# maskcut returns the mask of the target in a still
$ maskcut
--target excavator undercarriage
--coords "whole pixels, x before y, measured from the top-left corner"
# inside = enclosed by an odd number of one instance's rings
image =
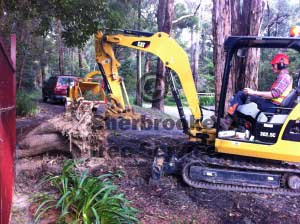
[[[279,161],[254,158],[225,154],[215,152],[214,147],[201,145],[193,143],[187,143],[186,146],[187,151],[176,153],[168,151],[166,146],[162,146],[159,150],[159,152],[154,161],[152,169],[152,178],[157,181],[163,175],[177,175],[182,177],[184,182],[190,186],[196,188],[231,191],[242,192],[265,193],[288,195],[300,195],[300,163],[285,162]]]
[[[215,189],[246,192],[265,193],[291,195],[300,195],[300,169],[299,165],[258,159],[251,159],[243,157],[212,153],[202,153],[198,151],[193,151],[189,156],[187,160],[183,165],[182,170],[182,176],[184,181],[189,185],[196,188]]]

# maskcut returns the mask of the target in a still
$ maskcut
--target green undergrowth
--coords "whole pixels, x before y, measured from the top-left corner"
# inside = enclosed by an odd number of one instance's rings
[[[215,104],[215,97],[213,96],[201,96],[199,97],[200,101],[200,105],[203,106],[214,106]]]
[[[199,99],[200,105],[203,106],[214,106],[215,104],[215,97],[213,96],[200,96]],[[172,95],[167,95],[164,99],[164,104],[167,106],[176,106],[176,104]],[[187,107],[188,105],[187,101],[185,96],[181,95],[180,96],[181,102],[183,106]],[[135,98],[132,96],[130,96],[129,99],[130,102],[133,106],[135,103]],[[151,105],[151,102],[147,102],[145,103],[150,103]]]
[[[19,116],[34,116],[38,111],[37,100],[38,100],[40,96],[40,92],[38,91],[30,91],[30,92],[23,90],[19,90],[21,91],[17,91],[16,98],[16,115]]]
[[[112,179],[119,177],[119,175],[115,176],[114,174],[105,174],[97,177],[91,176],[86,172],[80,172],[75,169],[75,163],[71,160],[67,160],[63,166],[62,173],[59,175],[48,175],[43,179],[42,184],[51,186],[55,192],[54,194],[42,194],[36,197],[35,200],[39,205],[34,215],[35,219],[35,223],[39,223],[44,216],[49,210],[54,209],[58,210],[60,214],[57,218],[57,223],[70,223],[99,224],[129,224],[138,223],[138,219],[136,218],[138,211],[134,208],[130,206],[130,202],[125,198],[124,194],[120,193],[117,188],[112,182]]]

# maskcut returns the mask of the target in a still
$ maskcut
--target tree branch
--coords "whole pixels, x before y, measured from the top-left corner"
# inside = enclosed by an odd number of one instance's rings
[[[172,21],[172,25],[176,25],[177,24],[183,20],[189,18],[190,18],[196,15],[198,10],[199,10],[199,9],[201,5],[201,0],[200,2],[196,8],[194,12],[194,13],[189,14],[185,15],[182,16],[177,19]]]

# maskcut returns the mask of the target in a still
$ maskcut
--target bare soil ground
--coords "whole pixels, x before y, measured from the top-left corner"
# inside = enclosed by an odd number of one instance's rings
[[[180,130],[160,130],[111,130],[108,138],[111,160],[107,162],[100,158],[93,158],[93,163],[102,164],[102,168],[98,170],[99,174],[107,172],[122,171],[123,176],[115,182],[120,189],[140,212],[139,217],[142,223],[152,224],[207,223],[225,224],[234,223],[248,224],[261,223],[265,224],[272,223],[300,223],[300,197],[294,197],[258,194],[239,193],[211,190],[193,189],[184,184],[180,177],[170,176],[163,177],[160,183],[156,185],[149,183],[153,153],[153,148],[149,142],[154,144],[166,143],[170,148],[188,140]],[[51,153],[27,159],[16,160],[16,181],[12,219],[12,223],[32,223],[30,207],[33,195],[37,194],[42,190],[38,183],[45,172],[45,166],[51,164],[61,165],[68,155]],[[19,140],[34,127],[64,110],[63,106],[40,103],[40,112],[36,117],[17,119],[17,131]],[[137,112],[145,113],[147,117],[168,119],[169,117],[159,112],[142,110],[137,108]]]

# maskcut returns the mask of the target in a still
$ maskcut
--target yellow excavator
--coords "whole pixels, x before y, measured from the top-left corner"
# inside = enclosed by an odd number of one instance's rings
[[[294,88],[277,109],[276,113],[264,114],[265,120],[258,119],[263,112],[256,109],[252,114],[246,109],[239,112],[240,117],[233,128],[229,132],[221,129],[219,120],[224,117],[225,103],[232,59],[239,51],[251,48],[270,49],[291,49],[300,53],[300,37],[265,37],[231,36],[225,41],[224,46],[226,53],[226,58],[221,91],[216,122],[203,121],[202,107],[200,105],[187,54],[173,38],[164,32],[153,33],[129,30],[125,30],[116,34],[105,34],[99,31],[95,36],[95,53],[100,72],[103,77],[105,92],[119,105],[124,106],[124,86],[118,74],[119,63],[114,54],[113,46],[116,45],[152,53],[161,59],[167,70],[167,80],[177,106],[184,133],[188,135],[192,146],[179,156],[171,155],[160,150],[154,161],[152,173],[155,179],[163,173],[180,172],[186,184],[196,188],[216,189],[263,193],[273,193],[289,195],[300,195],[300,96],[299,77]],[[173,72],[177,74],[189,107],[194,118],[190,124],[187,122],[180,97],[176,86]],[[237,129],[245,131],[237,133]]]

